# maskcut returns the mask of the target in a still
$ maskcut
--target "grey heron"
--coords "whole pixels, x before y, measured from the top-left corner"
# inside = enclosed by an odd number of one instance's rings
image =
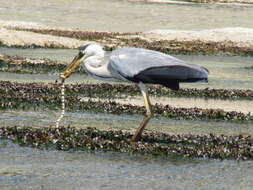
[[[145,85],[146,83],[159,84],[174,90],[179,90],[179,83],[184,82],[193,82],[202,81],[207,82],[208,78],[208,70],[201,66],[193,64],[189,64],[174,57],[160,52],[139,48],[119,48],[113,51],[108,56],[101,45],[95,43],[91,43],[80,47],[78,55],[73,60],[70,64],[60,76],[63,81],[71,75],[81,63],[84,67],[85,71],[91,76],[97,79],[130,82],[137,84],[144,98],[144,104],[146,108],[146,114],[132,138],[132,141],[138,141],[145,127],[153,115],[147,89]]]

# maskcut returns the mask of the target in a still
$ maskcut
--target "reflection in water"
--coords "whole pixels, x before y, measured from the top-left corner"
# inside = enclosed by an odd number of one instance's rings
[[[95,152],[75,152],[71,151],[67,152],[50,150],[41,150],[18,146],[7,141],[0,140],[0,149],[1,153],[0,162],[0,185],[2,189],[37,189],[42,190],[60,189],[64,190],[75,189],[108,189],[112,190],[125,189],[168,189],[188,189],[192,190],[205,189],[239,189],[243,190],[250,189],[253,185],[253,161],[240,162],[229,160],[220,161],[218,160],[210,160],[174,158],[168,157],[164,158],[151,156],[121,154],[110,152],[111,153]]]

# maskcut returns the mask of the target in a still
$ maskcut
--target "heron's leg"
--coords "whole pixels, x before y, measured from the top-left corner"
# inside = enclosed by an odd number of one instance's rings
[[[142,82],[139,82],[138,84],[138,88],[139,87],[144,98],[144,104],[146,108],[146,114],[144,118],[140,124],[140,125],[136,131],[132,138],[132,141],[136,142],[137,141],[138,141],[141,136],[142,133],[145,127],[149,121],[153,114],[151,108],[151,104],[149,99],[148,92],[145,86]]]

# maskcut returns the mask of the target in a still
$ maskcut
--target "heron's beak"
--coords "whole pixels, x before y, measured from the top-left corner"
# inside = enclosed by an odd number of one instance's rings
[[[60,78],[63,79],[65,79],[69,77],[78,67],[81,63],[81,59],[84,55],[80,53],[78,55],[74,57],[73,61],[68,65],[64,72],[60,74]]]

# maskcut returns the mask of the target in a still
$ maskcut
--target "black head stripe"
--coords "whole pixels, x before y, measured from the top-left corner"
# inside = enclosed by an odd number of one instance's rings
[[[90,45],[92,44],[85,44],[87,45],[80,46],[79,49],[81,51],[83,51]]]

